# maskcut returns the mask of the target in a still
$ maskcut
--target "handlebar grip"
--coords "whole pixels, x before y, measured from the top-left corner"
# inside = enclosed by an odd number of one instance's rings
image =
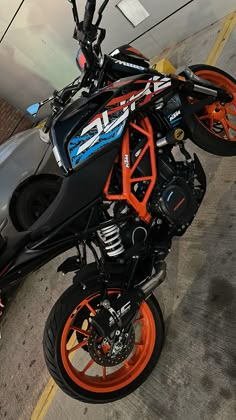
[[[96,6],[96,0],[87,0],[86,6],[85,7],[85,11],[83,23],[83,29],[85,33],[89,31],[91,27],[94,14]]]

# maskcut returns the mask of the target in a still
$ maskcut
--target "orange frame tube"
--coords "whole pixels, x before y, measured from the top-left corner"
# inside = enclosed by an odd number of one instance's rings
[[[147,209],[147,203],[156,182],[157,175],[156,164],[155,148],[153,134],[153,130],[149,120],[146,116],[141,122],[142,127],[135,124],[131,123],[125,134],[122,145],[121,157],[122,173],[122,194],[117,194],[115,195],[109,194],[109,190],[113,169],[111,170],[104,189],[104,193],[107,199],[111,201],[124,200],[135,209],[140,218],[147,223],[150,223],[152,218]],[[132,167],[131,168],[129,134],[130,128],[140,132],[147,137],[147,142]],[[151,167],[151,172],[150,176],[132,178],[133,174],[144,155],[149,152]],[[132,183],[144,182],[142,181],[150,181],[149,185],[141,202],[139,201],[132,191]]]

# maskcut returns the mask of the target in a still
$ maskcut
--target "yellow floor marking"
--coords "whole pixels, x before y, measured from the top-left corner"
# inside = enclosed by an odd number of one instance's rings
[[[226,19],[222,28],[208,57],[206,61],[206,64],[211,65],[215,65],[230,35],[233,30],[236,23],[236,12],[234,12],[229,15]]]
[[[34,410],[31,416],[31,420],[43,420],[53,400],[58,389],[58,387],[52,378],[50,378],[40,397]],[[68,343],[68,347],[67,348],[69,349],[75,345],[77,341],[75,333],[73,333]],[[74,354],[73,354],[70,359],[72,360]]]
[[[31,420],[43,420],[55,396],[58,387],[52,378],[51,377],[39,399],[37,404],[31,417]]]
[[[227,17],[223,26],[213,47],[207,59],[206,64],[215,65],[234,27],[236,23],[236,11]],[[48,382],[45,388],[40,397],[31,417],[31,420],[43,420],[54,398],[58,388],[53,379],[51,378]],[[171,73],[175,71],[175,69],[169,61],[164,59],[154,64],[156,69],[160,71],[158,67],[160,65],[163,72],[166,73]],[[69,346],[75,344],[76,339],[72,336],[69,342]]]

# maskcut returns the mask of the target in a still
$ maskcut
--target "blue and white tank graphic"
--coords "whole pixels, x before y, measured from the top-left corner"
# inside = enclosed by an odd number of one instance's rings
[[[75,136],[69,142],[68,147],[68,151],[72,167],[74,168],[90,156],[108,144],[118,139],[122,134],[127,120],[130,114],[137,108],[142,106],[150,101],[155,94],[171,86],[171,79],[165,76],[153,76],[142,82],[146,82],[145,87],[138,91],[138,89],[131,91],[129,95],[125,95],[117,98],[116,106],[114,108],[114,100],[110,101],[106,106],[107,109],[96,117]]]
[[[87,126],[78,135],[74,137],[69,141],[68,148],[68,152],[70,157],[71,163],[73,168],[96,152],[101,149],[108,144],[118,139],[122,134],[128,115],[124,112],[119,112],[119,116],[117,119],[117,113],[112,115],[113,118],[109,120],[107,110],[95,119]]]

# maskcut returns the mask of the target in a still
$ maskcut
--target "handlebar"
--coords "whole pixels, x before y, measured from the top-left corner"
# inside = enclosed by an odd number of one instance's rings
[[[85,12],[83,22],[83,29],[85,33],[89,32],[91,28],[93,18],[96,6],[96,0],[87,0],[87,2],[85,8]]]
[[[45,127],[46,132],[50,129],[55,115],[62,109],[81,87],[87,87],[90,80],[91,71],[96,67],[94,66],[96,55],[98,56],[101,51],[100,46],[105,37],[106,30],[98,27],[101,21],[103,12],[109,1],[110,0],[104,0],[98,12],[98,18],[95,25],[92,24],[96,6],[96,0],[87,0],[85,10],[83,22],[80,23],[76,4],[76,0],[69,0],[72,6],[73,15],[76,26],[74,37],[80,44],[87,61],[88,67],[80,83],[76,86],[72,82],[72,85],[66,87],[59,92],[54,92],[54,95],[41,103],[40,106],[52,100],[52,113],[48,118]],[[96,45],[92,45],[96,38],[99,30],[100,32]]]
[[[45,124],[44,128],[44,132],[47,133],[50,129],[52,125],[53,120],[55,116],[72,98],[83,86],[83,77],[82,80],[80,78],[76,78],[72,83],[64,88],[60,91],[54,91],[54,95],[43,102],[46,103],[49,101],[53,101],[51,103],[52,112],[48,117]],[[77,84],[75,83],[78,82]]]

